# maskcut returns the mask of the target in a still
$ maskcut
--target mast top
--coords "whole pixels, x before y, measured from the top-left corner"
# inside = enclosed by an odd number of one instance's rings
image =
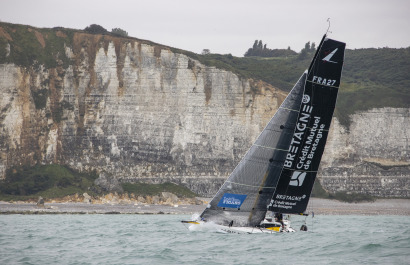
[[[330,30],[330,18],[327,19],[328,25],[328,27],[326,32],[325,35],[326,36],[329,34],[327,33],[332,33]]]

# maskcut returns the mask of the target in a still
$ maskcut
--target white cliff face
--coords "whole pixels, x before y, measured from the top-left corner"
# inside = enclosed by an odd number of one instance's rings
[[[73,38],[80,44],[65,48],[73,63],[65,69],[60,65],[54,69],[34,69],[24,70],[14,65],[1,65],[1,72],[1,125],[2,134],[0,170],[4,178],[5,169],[17,165],[43,163],[63,163],[79,170],[102,170],[124,181],[142,181],[158,182],[171,181],[184,184],[198,192],[213,193],[231,171],[277,109],[286,94],[266,84],[240,78],[233,73],[206,66],[184,55],[162,48],[132,41],[107,40],[103,41],[91,35],[79,34]]]
[[[65,53],[73,63],[64,69],[61,62],[53,69],[35,68],[26,69],[10,64],[0,66],[0,176],[4,178],[6,169],[16,165],[43,163],[57,163],[66,164],[78,170],[95,170],[103,171],[123,181],[146,181],[156,183],[168,181],[186,185],[194,191],[204,195],[214,194],[274,114],[286,94],[265,83],[241,78],[230,72],[206,66],[195,60],[162,47],[149,45],[138,41],[76,33],[72,47],[65,47]],[[358,186],[347,184],[351,177],[360,180],[371,179],[373,187],[382,191],[397,184],[397,168],[405,169],[409,158],[409,109],[378,109],[354,115],[349,132],[334,121],[322,163],[322,183],[326,189],[333,191],[341,190],[356,191]],[[409,173],[402,173],[400,182],[408,186]],[[383,167],[389,162],[400,166],[386,171]],[[364,181],[360,186],[360,192],[370,192]],[[397,196],[408,195],[396,189]],[[383,192],[376,195],[385,196]]]
[[[352,123],[348,132],[334,119],[321,165],[320,179],[325,189],[333,192],[344,191],[369,194],[374,196],[397,197],[410,197],[410,110],[402,108],[381,108],[353,114],[351,118]]]
[[[2,122],[2,134],[7,135],[8,137],[8,143],[11,148],[15,149],[21,144],[20,139],[21,132],[23,120],[23,104],[19,104],[18,100],[15,100],[13,96],[19,86],[19,82],[18,82],[21,78],[20,69],[11,65],[2,65],[0,73],[2,93],[2,95],[0,98],[0,105],[2,109],[10,109],[7,115],[1,114]]]
[[[352,144],[356,147],[357,150],[361,150],[361,155],[364,159],[373,157],[375,158],[379,157],[383,159],[387,159],[394,160],[398,162],[410,162],[409,142],[410,138],[410,109],[384,108],[382,109],[373,109],[366,112],[353,115],[352,129],[355,133],[351,140]]]

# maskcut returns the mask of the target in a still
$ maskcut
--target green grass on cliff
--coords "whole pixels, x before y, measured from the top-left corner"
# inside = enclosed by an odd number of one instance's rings
[[[57,61],[60,60],[63,62],[63,66],[68,67],[70,61],[67,57],[65,51],[65,46],[70,47],[74,31],[72,30],[60,28],[51,29],[43,28],[36,28],[29,26],[5,23],[1,22],[0,26],[2,29],[0,32],[0,63],[13,63],[20,66],[31,67],[36,68],[43,64],[46,68],[53,68],[57,66]]]
[[[76,172],[66,167],[58,165],[38,165],[33,167],[14,167],[6,171],[6,178],[0,184],[0,200],[34,200],[41,196],[48,199],[58,198],[77,193],[81,194],[85,192],[89,192],[88,188],[92,186],[94,181],[98,175],[94,172],[90,174]]]
[[[81,173],[64,166],[53,164],[51,165],[39,165],[32,167],[14,167],[6,171],[6,179],[0,182],[0,200],[7,201],[30,200],[37,200],[39,196],[47,199],[60,198],[70,195],[87,193],[92,196],[102,195],[104,194],[97,194],[93,191],[94,181],[98,176],[97,172],[85,173]],[[138,196],[149,196],[159,195],[163,192],[171,192],[179,197],[192,198],[198,195],[185,187],[170,183],[156,184],[134,183],[135,184],[123,183],[124,192],[133,193]]]

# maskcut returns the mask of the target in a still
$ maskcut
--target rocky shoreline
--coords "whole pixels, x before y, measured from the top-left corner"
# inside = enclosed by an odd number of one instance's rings
[[[122,200],[105,202],[99,201],[88,202],[70,201],[55,201],[45,202],[44,205],[38,205],[34,202],[0,202],[0,214],[172,214],[187,215],[202,212],[206,205],[210,199],[204,198],[197,198],[189,203],[186,201],[179,201],[174,204],[161,203],[143,203],[135,201],[126,201]],[[410,201],[406,199],[379,199],[374,202],[354,203],[348,203],[332,200],[312,198],[307,211],[314,211],[315,215],[403,215],[410,216]]]
[[[114,193],[110,193],[101,196],[93,197],[84,192],[82,195],[77,194],[68,196],[61,198],[49,200],[46,202],[51,203],[76,203],[99,204],[104,204],[115,205],[119,204],[124,205],[128,204],[141,205],[167,205],[171,206],[180,205],[201,205],[208,202],[198,197],[188,198],[181,198],[174,194],[170,192],[161,192],[161,194],[152,196],[148,195],[143,196],[130,193],[119,193],[115,192]]]

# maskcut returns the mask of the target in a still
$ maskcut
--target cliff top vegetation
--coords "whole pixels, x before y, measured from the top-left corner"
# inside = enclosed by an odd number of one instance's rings
[[[410,47],[398,49],[386,48],[374,48],[350,50],[346,50],[345,57],[345,62],[342,74],[342,79],[335,114],[339,121],[348,128],[350,123],[349,115],[374,108],[391,107],[409,108],[410,104],[410,55]],[[204,64],[232,71],[244,77],[262,80],[285,91],[289,91],[309,64],[314,52],[308,52],[305,56],[301,56],[302,52],[293,56],[269,57],[236,57],[229,55],[211,54],[197,57]]]
[[[267,44],[263,44],[262,40],[255,40],[253,47],[249,48],[247,52],[243,55],[246,57],[256,56],[263,57],[280,57],[293,56],[297,54],[296,52],[290,49],[290,45],[287,49],[271,49],[267,48]]]

